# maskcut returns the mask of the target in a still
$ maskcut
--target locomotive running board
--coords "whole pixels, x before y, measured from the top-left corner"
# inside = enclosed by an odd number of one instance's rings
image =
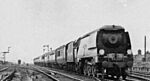
[[[97,77],[102,76],[102,73],[97,73],[96,77],[97,75]],[[106,75],[105,73],[104,76]]]

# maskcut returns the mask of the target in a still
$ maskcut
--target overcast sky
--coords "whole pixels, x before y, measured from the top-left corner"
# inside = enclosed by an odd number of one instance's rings
[[[136,54],[138,49],[144,49],[144,35],[148,36],[147,37],[147,49],[150,50],[150,4],[150,0],[0,0],[0,52],[7,51],[7,47],[11,45],[10,52],[7,56],[6,60],[15,62],[19,59],[21,59],[26,62],[32,62],[33,58],[37,57],[43,53],[43,45],[48,44],[54,49],[59,46],[67,43],[70,41],[74,40],[83,35],[95,29],[99,28],[104,25],[112,24],[119,25],[123,26],[130,34],[132,45],[133,53]]]

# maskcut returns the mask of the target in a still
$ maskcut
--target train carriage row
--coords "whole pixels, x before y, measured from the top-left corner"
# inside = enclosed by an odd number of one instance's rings
[[[74,41],[72,41],[55,49],[50,52],[48,52],[34,59],[34,63],[37,65],[52,67],[59,67],[64,69],[68,69],[81,73],[85,75],[92,75],[94,76],[99,73],[105,76],[109,75],[116,76],[117,76],[118,79],[121,75],[125,79],[127,75],[125,71],[126,70],[129,68],[131,68],[133,64],[133,55],[132,53],[130,39],[129,34],[123,27],[114,25],[106,25],[83,36]]]

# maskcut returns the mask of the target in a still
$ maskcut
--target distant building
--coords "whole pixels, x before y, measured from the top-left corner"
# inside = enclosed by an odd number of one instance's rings
[[[141,50],[138,50],[138,54],[134,55],[134,60],[135,64],[137,62],[142,62],[143,61],[144,55],[141,54]]]
[[[146,62],[150,62],[150,52],[148,50],[146,53]]]
[[[142,62],[143,61],[144,55],[141,55],[137,54],[139,55],[134,55],[134,62]]]
[[[141,51],[142,50],[138,50],[138,54],[134,55],[134,61],[135,63],[140,62],[142,62],[144,58],[144,53],[142,56]],[[150,52],[148,50],[146,53],[146,62],[150,62]]]
[[[148,69],[149,67],[150,69],[150,52],[148,50],[146,53],[146,60],[145,62],[144,55],[145,54],[141,54],[141,50],[138,50],[138,54],[134,55],[134,60],[133,69],[138,69],[139,71],[139,68],[144,71],[144,70],[147,71]]]

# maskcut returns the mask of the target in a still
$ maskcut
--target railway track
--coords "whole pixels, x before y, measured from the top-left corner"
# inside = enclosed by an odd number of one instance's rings
[[[0,77],[0,81],[11,81],[16,71],[15,69],[11,69],[10,71],[10,69],[7,65],[5,68],[4,66],[1,70],[0,68],[0,75],[1,73]]]
[[[50,78],[54,81],[60,81],[58,79],[52,76],[52,74],[53,73],[49,74],[41,70],[36,68],[36,70],[40,72],[41,73],[42,73]]]
[[[7,67],[0,69],[0,72],[2,72],[8,69],[10,67]]]
[[[136,79],[140,81],[150,81],[150,74],[148,75],[149,74],[141,73],[133,72],[129,74],[129,78]]]
[[[0,69],[0,74],[5,71],[9,70],[9,72],[7,72],[1,76],[0,77],[0,81],[17,81],[17,80],[12,80],[14,79],[13,76],[16,76],[17,73],[22,71],[21,69],[24,69],[24,73],[27,72],[30,74],[27,78],[29,79],[27,80],[21,80],[22,81],[39,81],[34,78],[37,77],[37,76],[42,74],[46,76],[50,79],[52,80],[41,80],[44,81],[115,81],[113,80],[105,79],[103,80],[100,78],[89,76],[82,75],[76,74],[72,72],[69,72],[65,73],[66,71],[58,69],[47,68],[43,67],[35,66],[32,65],[32,67],[24,66],[19,66],[19,68],[22,68],[20,69],[16,69],[14,68],[18,68],[18,65],[17,67],[15,66],[11,66],[11,68],[14,67],[12,68],[14,69],[9,69],[9,66],[4,67]],[[135,72],[132,71],[127,78],[127,80],[125,81],[150,81],[150,75],[149,73],[145,73]],[[29,73],[28,70],[29,72],[29,69],[33,71],[34,72],[31,72]],[[35,75],[36,76],[31,75],[34,73]],[[121,79],[117,81],[122,81]],[[18,81],[21,81],[19,80]]]
[[[11,81],[15,75],[16,71],[15,68],[13,71],[7,74],[5,75],[7,76],[3,76],[1,80],[2,81]]]
[[[61,70],[55,69],[56,70],[49,68],[48,68],[37,66],[32,66],[24,67],[24,66],[21,68],[26,68],[30,69],[35,70],[47,76],[52,79],[53,77],[53,80],[51,81],[115,81],[117,80],[103,79],[103,80],[100,78],[90,76],[86,76],[73,73],[64,71],[65,70]],[[126,78],[128,79],[124,81],[150,81],[149,75],[147,75],[145,76],[144,74],[132,73]],[[116,81],[122,81],[122,79],[118,80]]]
[[[150,74],[148,75],[143,74],[139,73],[135,73],[135,71],[133,74],[133,72],[130,74],[129,75],[125,81],[150,81]],[[79,76],[83,76],[87,78],[87,77],[92,79],[90,80],[87,81],[116,81],[116,80],[106,79],[96,78],[98,77],[87,76],[81,75]],[[86,81],[84,78],[80,78],[82,79],[79,81]],[[55,70],[51,70],[53,71],[51,72],[57,73],[57,71]],[[120,80],[117,80],[118,81],[123,81],[121,77]],[[47,70],[51,71],[50,69],[46,68]],[[58,73],[62,71],[58,70],[59,72]],[[75,77],[74,75],[73,77]],[[77,78],[79,78],[78,76]],[[40,68],[41,68],[41,67],[40,66]],[[63,71],[64,71],[64,70],[63,69]],[[74,72],[74,74],[75,74],[75,73]]]
[[[59,80],[53,77],[51,77],[51,75],[40,70],[29,68],[17,66],[9,66],[11,67],[7,67],[5,68],[0,70],[0,81],[59,81]]]
[[[73,73],[66,73],[59,70],[60,71],[56,70],[58,71],[54,70],[48,68],[36,66],[36,68],[35,67],[34,65],[35,70],[36,69],[38,69],[39,70],[40,68],[40,70],[45,72],[52,75],[54,77],[58,79],[60,80],[58,81],[101,81],[99,78],[95,77],[89,77],[85,76],[77,75]],[[33,66],[32,65],[32,67],[33,67]]]
[[[38,68],[34,68],[40,71],[46,73],[44,74],[49,74],[53,77],[57,78],[58,80],[59,81],[84,81],[84,80],[73,77],[59,72],[46,69],[39,70],[41,69]]]

